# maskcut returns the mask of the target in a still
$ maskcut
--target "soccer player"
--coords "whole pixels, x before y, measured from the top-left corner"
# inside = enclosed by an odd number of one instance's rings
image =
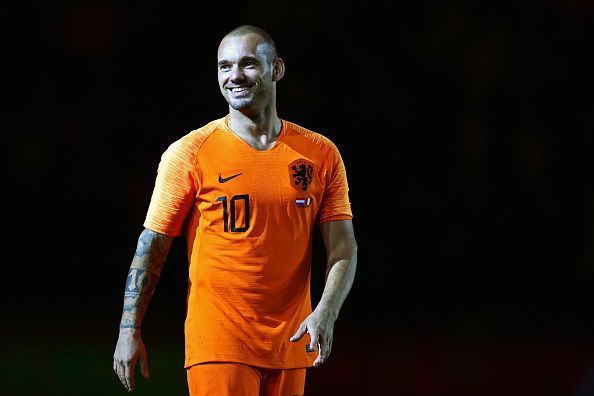
[[[328,138],[278,117],[276,109],[276,84],[285,74],[285,64],[277,53],[274,41],[266,31],[246,24],[237,28],[224,37],[218,48],[218,78],[220,89],[229,106],[228,115],[190,132],[172,144],[162,155],[149,208],[125,285],[124,305],[114,357],[114,369],[126,389],[133,391],[136,362],[145,378],[149,376],[146,350],[141,337],[141,324],[173,239],[183,234],[187,242],[189,262],[189,277],[185,326],[185,364],[190,395],[303,395],[306,369],[326,362],[332,349],[333,325],[354,280],[357,248],[354,235],[345,168],[338,150]],[[327,255],[326,282],[319,304],[312,312],[310,292],[311,240],[315,225],[320,228]]]

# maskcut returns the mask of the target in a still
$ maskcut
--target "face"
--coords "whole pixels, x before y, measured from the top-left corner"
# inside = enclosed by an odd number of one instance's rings
[[[258,35],[249,34],[244,36],[228,37],[222,40],[218,50],[218,78],[219,86],[223,95],[231,107],[236,110],[257,111],[272,103],[274,97],[275,83],[282,75],[282,59],[269,60],[267,53],[268,45],[263,42]]]

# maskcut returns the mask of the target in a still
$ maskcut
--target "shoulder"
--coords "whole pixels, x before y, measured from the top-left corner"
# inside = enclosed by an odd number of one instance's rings
[[[192,130],[169,145],[163,155],[165,157],[174,157],[183,158],[193,163],[192,158],[196,158],[200,150],[200,149],[213,133],[219,129],[219,126],[222,119],[217,119],[199,128]]]
[[[311,130],[292,122],[283,120],[287,128],[287,141],[294,141],[298,140],[312,148],[318,150],[324,154],[330,154],[337,153],[338,149],[332,140],[322,133]]]
[[[182,149],[189,150],[197,152],[203,144],[214,132],[218,130],[221,119],[217,119],[199,128],[192,130],[174,142],[168,147],[171,149]]]

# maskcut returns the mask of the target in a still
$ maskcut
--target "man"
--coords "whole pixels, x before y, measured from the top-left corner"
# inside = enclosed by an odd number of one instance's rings
[[[318,366],[328,359],[332,346],[333,325],[353,282],[356,265],[356,249],[345,169],[338,150],[329,139],[278,117],[276,110],[276,84],[284,75],[285,65],[268,33],[254,26],[240,26],[224,37],[218,49],[218,79],[221,91],[229,105],[229,115],[189,133],[171,145],[162,156],[149,209],[127,279],[119,337],[114,355],[114,369],[128,391],[134,390],[134,368],[137,361],[144,376],[149,377],[146,351],[140,333],[142,320],[173,239],[183,233],[187,241],[189,261],[189,280],[185,329],[185,366],[191,395],[303,395],[307,367]],[[320,228],[327,253],[326,283],[320,302],[312,313],[310,297],[311,234],[316,223]]]

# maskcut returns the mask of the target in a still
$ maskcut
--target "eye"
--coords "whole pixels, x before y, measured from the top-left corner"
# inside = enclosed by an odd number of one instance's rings
[[[218,66],[219,71],[228,71],[230,68],[231,67],[227,64],[222,64]]]

